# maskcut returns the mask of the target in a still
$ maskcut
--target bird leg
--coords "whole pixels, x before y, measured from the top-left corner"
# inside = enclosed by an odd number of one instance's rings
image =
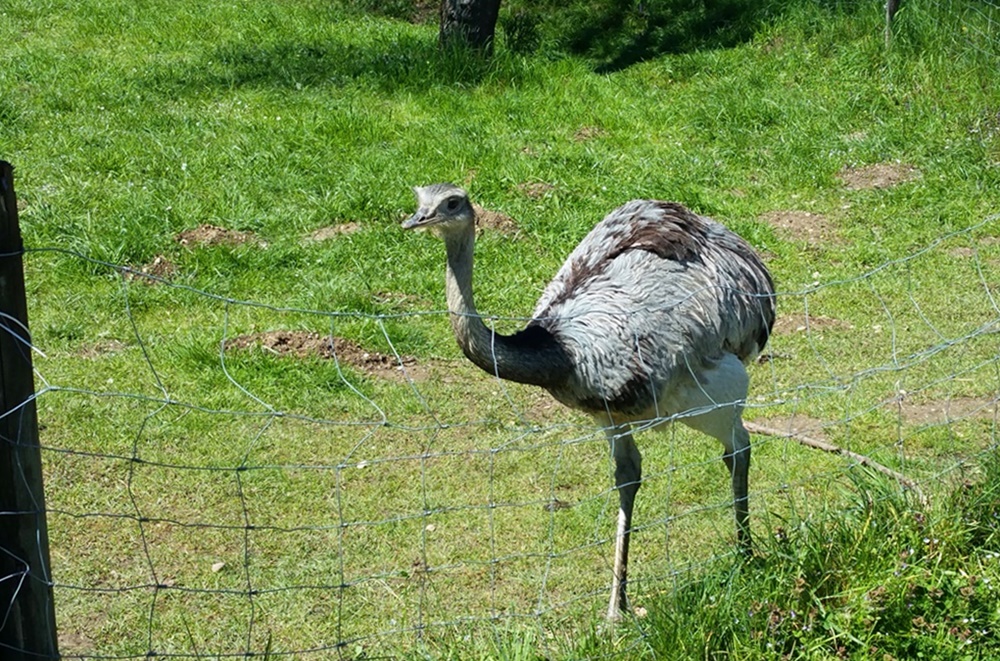
[[[692,375],[692,385],[679,390],[675,398],[678,410],[687,412],[678,419],[689,426],[719,440],[725,448],[723,459],[731,475],[734,510],[738,543],[744,553],[749,553],[751,548],[748,506],[748,476],[750,460],[750,436],[742,422],[743,403],[746,399],[749,383],[749,378],[744,366],[734,354],[726,354],[710,368]]]
[[[606,430],[610,442],[612,455],[615,461],[615,484],[618,491],[620,505],[616,533],[615,554],[610,602],[607,616],[609,620],[618,620],[622,612],[628,608],[626,592],[628,553],[633,505],[641,481],[641,455],[628,428],[615,427]]]
[[[749,435],[737,416],[733,429],[733,448],[724,454],[723,459],[731,475],[735,518],[736,522],[738,544],[744,553],[749,554],[751,550],[751,538],[749,524],[748,493],[748,471],[750,462],[751,452]]]

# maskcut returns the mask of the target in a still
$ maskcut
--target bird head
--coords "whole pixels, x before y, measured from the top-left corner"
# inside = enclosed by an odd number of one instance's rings
[[[414,187],[413,190],[417,198],[418,210],[401,224],[404,229],[413,229],[433,227],[443,235],[454,231],[467,229],[475,224],[475,213],[467,195],[466,191],[452,184],[444,183],[420,187]]]

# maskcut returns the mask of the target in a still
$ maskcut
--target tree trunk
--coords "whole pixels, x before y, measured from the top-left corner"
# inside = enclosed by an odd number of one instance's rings
[[[466,46],[486,54],[492,53],[495,30],[501,0],[442,0],[440,26],[440,43],[443,47]]]

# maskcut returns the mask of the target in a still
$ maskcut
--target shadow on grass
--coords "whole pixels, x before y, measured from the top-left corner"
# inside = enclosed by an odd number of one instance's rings
[[[525,61],[515,53],[535,50],[540,32],[547,33],[556,51],[590,58],[597,73],[612,73],[649,59],[664,55],[733,47],[750,40],[765,22],[788,8],[787,4],[757,0],[650,0],[631,2],[616,0],[565,3],[553,0],[530,3],[512,1],[498,28],[503,37],[493,58],[463,49],[441,51],[435,34],[393,29],[345,38],[334,36],[303,38],[293,32],[258,40],[247,38],[221,44],[200,58],[166,64],[143,74],[143,83],[158,90],[193,95],[209,87],[271,87],[281,89],[315,86],[363,85],[383,93],[416,92],[435,86],[474,87],[488,80],[521,83],[529,71]]]
[[[222,44],[201,56],[161,65],[141,75],[143,84],[168,93],[196,94],[208,88],[267,87],[282,89],[316,86],[362,85],[383,93],[416,92],[435,86],[473,87],[490,80],[520,83],[526,75],[526,61],[515,54],[510,19],[499,27],[505,38],[491,59],[469,50],[440,50],[435,34],[398,29],[373,31],[343,39],[335,35],[304,37],[289,31],[258,40],[248,37]],[[616,0],[598,0],[565,6],[547,1],[525,10],[532,31],[543,24],[559,50],[597,60],[596,70],[605,74],[660,55],[734,46],[752,37],[768,10],[769,4],[747,0],[655,0],[635,3]]]
[[[263,42],[244,40],[223,44],[202,61],[168,65],[145,76],[143,82],[161,91],[196,94],[207,88],[270,87],[280,89],[298,89],[303,87],[361,85],[388,94],[399,92],[416,92],[434,86],[475,86],[487,79],[518,80],[524,71],[516,60],[502,56],[487,59],[471,51],[441,51],[435,39],[402,34],[388,38],[376,38],[364,43],[341,41],[331,38],[322,40],[304,41],[293,38]]]
[[[750,39],[768,14],[769,3],[749,0],[649,0],[645,2],[621,2],[617,0],[598,0],[585,6],[578,4],[563,8],[553,6],[546,21],[552,27],[559,26],[559,40],[570,52],[592,58],[598,62],[595,70],[599,73],[609,73],[624,69],[636,63],[662,55],[690,52],[695,50],[733,47]]]

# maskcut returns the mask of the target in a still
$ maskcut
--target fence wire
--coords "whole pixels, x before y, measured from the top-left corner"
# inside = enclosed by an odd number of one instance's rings
[[[420,362],[407,355],[406,324],[447,328],[446,312],[381,315],[296,309],[228,298],[64,250],[28,250],[26,263],[53,255],[118,284],[108,291],[110,315],[105,339],[67,352],[34,347],[55,592],[64,657],[96,659],[242,657],[307,658],[374,658],[457,636],[487,639],[498,631],[532,630],[539,645],[558,649],[563,635],[601,616],[609,583],[617,500],[604,435],[592,422],[550,403],[542,392],[493,379],[456,358]],[[780,291],[778,321],[768,350],[754,368],[746,418],[773,431],[755,436],[751,486],[752,518],[759,535],[842,498],[852,461],[799,446],[796,436],[816,437],[863,455],[936,492],[975,473],[979,458],[997,447],[1000,308],[997,303],[1000,217],[994,216],[852,278],[827,281],[815,271]],[[714,443],[677,425],[637,434],[646,469],[636,511],[630,588],[639,607],[674,585],[683,572],[734,551],[728,480]],[[144,313],[151,297],[180,311],[203,307],[216,322],[215,329],[186,329],[183,313],[171,324]],[[865,316],[851,319],[837,302],[846,298]],[[361,327],[372,348],[344,339]]]
[[[71,327],[52,330],[70,350],[35,345],[35,370],[60,647],[66,659],[380,658],[465,638],[473,646],[504,632],[529,632],[536,647],[558,651],[575,632],[586,631],[603,615],[610,582],[617,500],[604,432],[535,390],[492,379],[456,357],[420,361],[410,356],[411,325],[427,333],[447,331],[446,311],[382,314],[291,308],[221,295],[59,248],[32,248],[24,255],[27,265],[54,258],[65,267],[114,283],[97,313],[108,330],[97,342],[78,342]],[[754,435],[750,483],[751,519],[756,534],[772,534],[788,522],[844,503],[854,460],[801,446],[803,435],[858,453],[938,494],[975,475],[984,454],[997,451],[1000,403],[1000,216],[990,216],[847,280],[811,271],[781,283],[778,321],[768,349],[752,370],[746,419],[771,431]],[[644,475],[635,515],[629,589],[638,608],[674,588],[686,573],[734,551],[729,484],[715,443],[675,424],[636,434],[644,456]],[[997,42],[996,2],[962,3],[971,46]],[[149,318],[152,305],[178,310],[171,319]],[[185,311],[196,309],[211,327],[192,327]],[[518,320],[488,319],[499,328],[513,328]],[[20,573],[0,581],[40,580]],[[31,305],[49,305],[41,291]],[[0,629],[10,615],[0,604]]]

